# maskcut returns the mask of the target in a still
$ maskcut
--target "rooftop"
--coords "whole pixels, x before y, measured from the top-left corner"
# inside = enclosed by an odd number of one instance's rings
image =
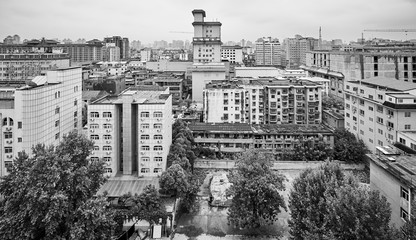
[[[189,127],[191,131],[202,131],[207,132],[205,131],[212,132],[243,132],[252,133],[252,129],[250,125],[251,124],[241,123],[232,123],[234,124],[228,123],[194,123],[187,126]]]
[[[416,84],[409,82],[401,81],[394,78],[374,77],[373,78],[363,79],[359,81],[351,81],[349,82],[360,83],[366,85],[382,87],[384,87],[395,90],[400,91],[405,91],[409,90],[416,89]]]
[[[415,130],[413,131],[399,131],[399,134],[401,134],[413,140],[414,141],[416,141],[416,132]]]
[[[345,111],[341,110],[342,111],[331,109],[326,109],[322,111],[338,119],[344,119],[344,115],[343,112]]]
[[[165,103],[168,98],[171,95],[166,92],[166,88],[155,86],[148,86],[153,88],[157,87],[162,90],[150,90],[142,88],[142,86],[130,88],[124,91],[117,96],[111,95],[113,96],[106,96],[95,101],[91,104],[123,104],[123,96],[131,96],[132,102],[139,104],[156,104]]]
[[[136,194],[141,194],[146,186],[150,184],[155,186],[157,190],[159,187],[159,178],[141,178],[141,179],[130,177],[132,178],[120,177],[115,177],[110,179],[102,185],[96,195],[101,195],[107,192],[109,197],[119,197],[129,192],[133,195]]]
[[[389,93],[385,94],[396,98],[409,99],[416,99],[416,96],[412,94],[406,93]]]
[[[296,134],[319,133],[325,133],[332,134],[332,131],[327,127],[323,125],[319,124],[314,125],[286,124],[273,124],[255,125],[251,125],[247,123],[194,123],[189,125],[190,131],[209,132],[217,132],[221,133],[226,132],[235,132],[254,133],[258,134],[277,133],[292,133]]]
[[[415,188],[416,186],[416,156],[412,155],[388,156],[369,154],[366,155],[376,164],[380,167],[386,170],[386,171],[406,184],[410,187]]]

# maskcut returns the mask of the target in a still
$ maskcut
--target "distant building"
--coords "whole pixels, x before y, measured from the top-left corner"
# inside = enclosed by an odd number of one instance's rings
[[[252,125],[245,123],[236,123],[232,124],[228,123],[190,123],[189,127],[194,137],[194,140],[197,146],[206,147],[218,152],[219,151],[226,154],[239,153],[243,152],[249,149],[258,149],[264,151],[271,152],[280,157],[284,151],[292,150],[300,138],[307,138],[312,139],[316,142],[324,142],[333,148],[334,140],[333,131],[322,125],[301,125],[279,124],[257,125]]]
[[[405,222],[410,220],[411,207],[411,203],[414,199],[416,188],[416,174],[415,170],[416,166],[416,156],[414,155],[406,156],[408,155],[386,155],[382,154],[383,150],[381,149],[380,153],[376,155],[371,153],[367,155],[370,161],[370,189],[379,191],[386,198],[390,205],[391,211],[391,218],[390,223],[397,228],[402,227],[405,223]]]
[[[32,146],[38,143],[49,145],[58,145],[64,135],[73,130],[80,131],[82,127],[82,72],[81,68],[75,67],[48,71],[45,76],[36,76],[28,85],[18,88],[14,88],[6,87],[0,88],[0,118],[2,122],[3,139],[0,142],[1,147],[0,162],[0,176],[7,174],[7,169],[13,162],[18,152],[24,151],[30,155],[32,151]]]
[[[262,124],[321,124],[321,112],[322,98],[321,93],[322,85],[306,80],[280,80],[273,78],[264,79],[246,79],[234,80],[229,82],[213,81],[207,85],[204,91],[204,122],[211,123],[239,123]]]
[[[159,176],[162,172],[166,170],[167,157],[172,139],[172,98],[166,89],[161,91],[147,90],[143,90],[132,88],[123,92],[117,96],[107,96],[91,103],[88,108],[88,132],[89,138],[95,142],[93,152],[90,158],[93,161],[101,158],[106,161],[106,175],[111,176],[115,176],[117,172],[126,175],[133,175],[138,177],[149,176]]]
[[[221,46],[221,58],[223,59],[227,59],[230,63],[242,65],[243,63],[243,49],[242,47],[237,45],[233,46],[223,46],[225,45]]]
[[[235,77],[242,77],[246,78],[246,77],[250,78],[271,77],[279,77],[283,76],[283,71],[275,67],[235,67]]]
[[[19,35],[15,35],[13,36],[8,36],[3,40],[3,44],[21,44],[20,37]]]
[[[160,76],[152,78],[141,81],[141,84],[148,85],[155,85],[163,87],[168,87],[169,91],[169,92],[172,96],[172,101],[175,105],[176,104],[181,100],[182,100],[184,88],[183,86],[184,84],[184,79],[182,78],[177,77],[173,76]]]
[[[398,132],[403,131],[416,130],[416,84],[411,83],[389,78],[378,77],[354,81],[345,82],[345,128],[364,141],[370,151],[376,152],[376,146],[384,146],[398,142]]]
[[[152,49],[150,48],[143,48],[145,49],[141,49],[140,54],[142,63],[143,62],[148,62],[152,60]]]
[[[288,38],[284,39],[283,44],[284,55],[283,57],[286,62],[286,67],[290,69],[294,69],[298,68],[301,64],[306,64],[306,52],[316,49],[318,45],[318,39],[307,37],[306,38],[296,34],[295,38]]]
[[[188,72],[188,69],[192,67],[192,62],[188,61],[174,61],[164,60],[160,60],[158,61],[150,62],[146,62],[145,64],[145,68],[156,72],[168,72],[177,73],[179,72],[184,73]]]
[[[118,47],[120,50],[120,54],[119,59],[121,59],[125,60],[130,58],[130,51],[129,42],[128,38],[123,38],[119,36],[114,36],[112,37],[108,37],[104,38],[104,42],[107,43],[114,43],[116,47]]]
[[[256,43],[255,56],[256,65],[259,66],[282,66],[282,57],[281,59],[282,52],[282,48],[280,43],[278,39],[273,39],[270,37],[266,38],[259,39]]]
[[[33,78],[38,75],[46,74],[47,71],[56,69],[61,68],[65,68],[70,67],[70,58],[68,54],[62,53],[23,53],[21,54],[0,54],[0,84],[2,85],[7,84],[11,86],[20,86],[24,85],[26,80],[29,80]]]
[[[102,60],[104,61],[108,61],[112,62],[115,61],[119,61],[121,60],[120,55],[120,48],[113,43],[106,43],[104,47],[103,45],[102,52],[103,50],[103,56]]]

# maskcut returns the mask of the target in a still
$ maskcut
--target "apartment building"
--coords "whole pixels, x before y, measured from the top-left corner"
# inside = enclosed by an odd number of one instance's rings
[[[316,49],[318,45],[318,39],[307,37],[303,37],[299,35],[296,35],[295,38],[288,38],[284,39],[283,44],[283,50],[284,55],[282,56],[286,62],[286,67],[290,69],[294,69],[298,68],[301,64],[306,64],[306,52]]]
[[[411,203],[414,199],[416,187],[416,173],[414,170],[416,167],[416,158],[414,155],[406,156],[408,155],[391,156],[380,154],[375,155],[373,154],[368,154],[370,165],[370,189],[379,191],[384,196],[390,204],[391,211],[391,218],[390,223],[395,225],[396,228],[400,228],[410,219],[411,207]]]
[[[74,67],[48,71],[45,76],[37,76],[27,85],[19,88],[5,87],[0,88],[0,118],[2,121],[2,132],[0,143],[1,154],[0,155],[0,176],[7,174],[7,169],[12,163],[18,152],[24,151],[30,154],[32,146],[38,143],[49,145],[58,145],[61,140],[63,135],[68,133],[73,130],[81,131],[82,125],[82,69],[78,67]]]
[[[343,81],[354,81],[362,79],[366,79],[376,77],[381,77],[394,79],[406,82],[412,82],[416,83],[416,47],[412,46],[393,45],[379,46],[370,45],[366,46],[353,48],[353,51],[333,51],[317,50],[311,51],[306,54],[306,65],[301,67],[308,72],[310,76],[314,76],[331,79],[330,94],[343,99],[344,87]]]
[[[400,131],[396,134],[398,135],[397,138],[399,143],[416,152],[416,130],[409,130],[405,131]]]
[[[184,88],[184,79],[179,77],[171,76],[162,76],[164,75],[160,76],[143,80],[140,84],[149,85],[155,85],[163,87],[168,87],[169,91],[169,92],[172,96],[172,102],[177,104],[178,102],[182,100]]]
[[[298,80],[267,78],[259,79],[245,79],[233,80],[228,82],[222,81],[213,81],[207,85],[204,91],[204,122],[211,123],[239,123],[262,124],[320,124],[322,119],[321,113],[322,97],[321,95],[322,85],[306,80]]]
[[[211,148],[213,150],[228,154],[243,152],[249,149],[259,149],[273,153],[279,157],[283,152],[294,148],[296,143],[299,138],[308,138],[317,141],[323,141],[332,147],[334,143],[334,138],[333,133],[330,129],[323,125],[307,125],[285,124],[279,124],[253,125],[246,123],[191,123],[189,127],[194,137],[195,143],[199,146]]]
[[[119,48],[119,56],[116,57],[119,59],[128,59],[130,56],[130,49],[129,42],[128,38],[124,38],[119,36],[111,36],[113,37],[108,37],[104,38],[104,43],[109,44],[107,43],[111,43],[115,45],[114,46]]]
[[[282,64],[282,60],[281,56],[282,54],[282,50],[281,45],[278,39],[273,39],[270,37],[266,38],[263,38],[256,41],[255,49],[255,58],[256,66],[284,66],[284,64]]]
[[[105,160],[106,164],[106,175],[110,176],[114,176],[118,173],[126,175],[133,175],[138,177],[159,176],[166,168],[166,160],[172,139],[172,98],[169,93],[167,88],[157,91],[138,88],[129,88],[117,96],[106,96],[93,102],[88,108],[88,130],[89,138],[95,142],[94,150],[90,158],[93,161],[101,158]]]
[[[235,64],[243,65],[243,48],[240,46],[237,45],[233,46],[221,46],[221,58],[224,59],[228,60],[230,63]]]
[[[394,79],[377,77],[355,81],[345,82],[345,128],[364,141],[370,151],[375,151],[377,146],[384,146],[398,141],[398,131],[416,130],[416,84],[402,81]]]
[[[68,54],[62,53],[25,53],[23,54],[0,54],[0,84],[6,84],[16,86],[20,86],[24,85],[26,80],[29,80],[39,75],[46,74],[47,71],[56,69],[61,68],[65,68],[70,67],[70,58]]]

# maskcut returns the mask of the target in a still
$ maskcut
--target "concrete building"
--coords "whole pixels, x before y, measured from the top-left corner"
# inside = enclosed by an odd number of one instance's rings
[[[282,60],[281,56],[282,54],[282,50],[281,45],[278,39],[273,39],[270,37],[266,38],[259,39],[256,43],[256,45],[255,56],[256,66],[283,66],[282,64]]]
[[[215,81],[207,85],[204,91],[204,122],[211,123],[239,123],[262,124],[320,124],[322,119],[321,112],[322,98],[321,93],[322,85],[305,80],[294,80],[270,78],[268,79],[247,79],[233,80],[229,82]]]
[[[148,62],[152,60],[152,49],[150,48],[145,48],[140,50],[141,61],[144,62]]]
[[[326,109],[322,111],[322,121],[325,125],[334,130],[337,129],[343,129],[345,125],[344,110],[332,109]]]
[[[288,38],[284,39],[283,44],[283,49],[284,55],[283,57],[286,63],[286,68],[292,69],[296,69],[301,65],[306,63],[306,52],[316,49],[318,45],[318,39],[307,37],[303,37],[299,35],[296,35],[295,38]]]
[[[411,131],[411,130],[409,131],[398,131],[397,136],[398,142],[411,149],[412,150],[416,151],[416,130]]]
[[[164,60],[160,60],[158,61],[146,62],[145,64],[145,68],[156,72],[173,72],[171,73],[177,72],[175,73],[180,72],[187,73],[192,66],[193,63],[189,61],[174,61]]]
[[[103,45],[102,52],[103,50],[102,56],[102,60],[105,61],[113,62],[116,61],[120,61],[120,48],[113,43],[106,43],[104,47]]]
[[[225,45],[221,46],[221,58],[224,59],[228,60],[230,63],[234,64],[243,65],[243,49],[242,47],[237,45],[233,46],[223,46]]]
[[[112,37],[108,37],[104,38],[104,43],[113,43],[117,47],[120,49],[120,54],[118,58],[121,59],[125,60],[130,58],[130,51],[129,42],[128,38],[123,38],[119,36],[114,36]]]
[[[416,166],[416,159],[415,155],[408,156],[406,155],[388,155],[380,154],[376,155],[372,154],[368,154],[370,165],[370,188],[373,190],[377,190],[384,196],[390,204],[391,211],[391,218],[390,223],[395,225],[396,228],[400,228],[410,219],[411,207],[411,203],[414,199],[416,189],[416,174],[415,170]]]
[[[381,77],[416,83],[416,47],[412,46],[390,45],[378,46],[370,45],[368,46],[360,46],[356,47],[351,51],[331,51],[317,50],[308,52],[306,58],[306,65],[301,67],[307,71],[310,76],[317,76],[331,80],[331,94],[343,99],[343,81],[354,81],[362,79],[366,79],[376,77]]]
[[[10,35],[6,37],[3,41],[3,44],[19,44],[21,43],[20,38],[20,36],[16,34],[17,35],[11,36]]]
[[[27,53],[23,54],[0,54],[0,84],[6,84],[14,86],[19,86],[24,85],[26,80],[33,78],[38,75],[46,74],[47,71],[60,68],[65,68],[70,67],[70,58],[68,54],[60,53]]]
[[[275,67],[235,67],[235,77],[251,78],[270,77],[279,77],[283,76],[283,71]]]
[[[154,85],[162,87],[168,87],[170,93],[172,97],[172,100],[173,104],[177,104],[178,102],[182,100],[183,96],[184,86],[184,79],[179,77],[171,76],[159,76],[152,78],[143,80],[140,84],[149,85]]]
[[[222,81],[226,79],[226,69],[224,63],[194,63],[192,70],[192,99],[197,102],[202,103],[203,101],[203,91],[206,85],[216,80],[220,80]]]
[[[384,146],[398,141],[398,131],[416,130],[416,84],[406,82],[393,79],[377,77],[379,78],[371,78],[358,81],[353,81],[345,82],[345,128],[364,141],[370,151],[375,151],[377,146]]]
[[[115,176],[117,172],[126,175],[133,175],[138,177],[149,176],[159,176],[166,168],[166,160],[172,139],[172,98],[165,87],[163,91],[146,90],[135,88],[130,88],[118,95],[108,96],[94,101],[88,108],[88,130],[89,138],[95,142],[93,154],[90,157],[91,160],[102,158],[106,161],[106,172],[108,176]]]
[[[322,85],[322,93],[324,96],[328,96],[330,92],[330,87],[331,81],[328,79],[323,78],[319,77],[301,77],[298,79],[305,80],[306,80],[317,83],[321,85]]]
[[[194,137],[195,143],[199,146],[211,148],[212,150],[219,151],[223,153],[236,153],[255,148],[274,153],[279,158],[284,150],[293,149],[297,139],[301,137],[306,138],[311,138],[317,141],[323,141],[332,147],[334,143],[334,137],[332,131],[323,125],[296,125],[284,124],[252,125],[245,123],[215,123],[191,123],[189,127]]]
[[[33,144],[41,143],[47,145],[58,145],[64,135],[73,130],[80,131],[82,127],[82,72],[81,68],[75,67],[70,68],[60,69],[46,72],[46,76],[36,76],[28,85],[18,88],[4,87],[0,89],[1,100],[0,101],[0,119],[2,119],[2,133],[0,143],[1,154],[0,155],[0,176],[7,174],[7,169],[13,162],[18,152],[24,151],[30,155]]]

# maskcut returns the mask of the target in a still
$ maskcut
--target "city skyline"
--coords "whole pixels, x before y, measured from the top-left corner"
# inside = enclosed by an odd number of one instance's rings
[[[416,17],[412,12],[416,6],[416,1],[408,0],[389,1],[371,0],[363,2],[358,0],[346,1],[332,1],[328,0],[310,1],[303,0],[292,2],[286,0],[277,2],[268,0],[257,2],[253,2],[245,0],[235,1],[202,1],[178,0],[174,1],[158,0],[144,3],[122,0],[114,4],[107,0],[101,1],[61,0],[55,1],[39,0],[34,4],[28,0],[14,1],[1,0],[0,29],[0,38],[3,39],[9,35],[19,34],[22,39],[56,38],[60,39],[69,38],[75,41],[79,38],[84,38],[88,40],[95,38],[101,39],[108,36],[118,35],[127,37],[131,40],[139,40],[143,43],[151,43],[157,40],[192,40],[192,17],[191,10],[196,9],[202,9],[207,12],[206,21],[220,21],[222,25],[222,41],[238,41],[242,39],[253,41],[261,37],[269,36],[280,39],[292,37],[296,34],[318,38],[319,27],[322,27],[322,38],[327,40],[340,39],[347,43],[359,39],[364,29],[413,29]],[[399,40],[416,39],[416,33],[373,33],[365,32],[364,38],[389,38]]]

